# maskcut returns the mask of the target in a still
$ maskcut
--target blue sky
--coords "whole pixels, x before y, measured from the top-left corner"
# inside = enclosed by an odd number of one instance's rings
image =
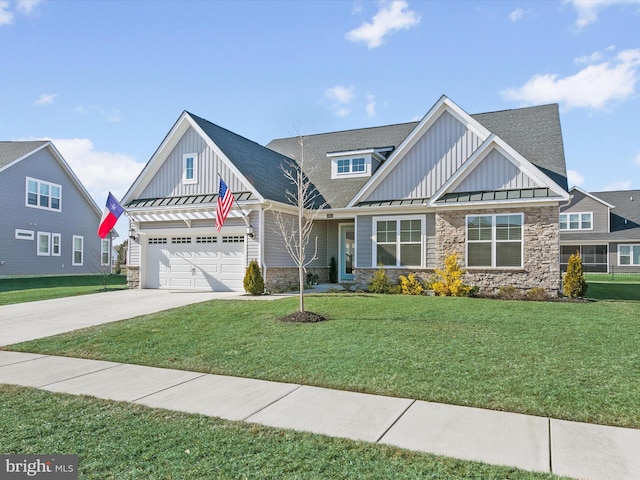
[[[299,132],[317,133],[419,120],[444,93],[469,114],[559,102],[570,184],[591,191],[640,188],[640,33],[640,0],[626,1],[423,1],[409,0],[369,1],[355,0],[313,1],[182,1],[0,0],[0,48],[3,58],[0,77],[0,140],[52,139],[102,209],[109,189],[120,199],[184,109],[262,144]]]

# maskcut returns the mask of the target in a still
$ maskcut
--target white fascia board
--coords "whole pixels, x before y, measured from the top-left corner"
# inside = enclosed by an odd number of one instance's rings
[[[124,196],[121,203],[125,204],[134,199],[139,195],[150,182],[157,173],[171,151],[177,144],[192,122],[187,121],[188,113],[184,110],[183,112],[170,130],[145,166]]]
[[[327,153],[327,158],[342,157],[349,157],[355,155],[372,154],[376,151],[372,147],[367,149],[357,150],[346,151],[334,152]]]
[[[405,139],[393,152],[390,156],[375,173],[372,177],[351,200],[347,206],[354,206],[360,199],[379,185],[393,169],[396,165],[411,149],[445,111],[451,114],[467,128],[477,135],[483,141],[487,139],[491,134],[487,129],[447,97],[444,94],[429,111],[409,135]]]
[[[238,178],[246,185],[248,186],[251,193],[262,202],[265,200],[264,198],[254,187],[229,159],[226,155],[213,141],[200,127],[187,113],[187,117],[191,125],[198,134],[204,139],[207,144],[222,160],[233,173]]]
[[[516,151],[503,140],[495,134],[491,134],[483,143],[467,160],[431,198],[429,202],[429,206],[434,206],[441,196],[453,190],[459,185],[479,166],[482,161],[491,151],[496,150],[521,171],[534,180],[543,188],[545,187],[555,192],[561,200],[569,200],[570,196],[565,190]]]
[[[571,191],[575,190],[592,199],[606,206],[610,209],[616,208],[614,207],[616,206],[609,204],[609,203],[594,195],[576,186],[572,186],[569,191],[571,192]]]
[[[65,171],[70,177],[90,205],[99,217],[102,215],[102,210],[98,206],[87,190],[60,153],[51,141],[48,141],[42,148],[47,147]],[[39,147],[36,151],[41,149]]]

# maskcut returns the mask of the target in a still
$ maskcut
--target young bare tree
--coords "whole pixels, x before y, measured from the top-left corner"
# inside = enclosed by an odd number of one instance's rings
[[[314,221],[327,204],[312,184],[309,176],[305,174],[305,143],[308,137],[299,135],[298,140],[300,148],[300,155],[293,161],[288,161],[286,166],[281,166],[284,175],[294,187],[294,192],[286,190],[286,195],[289,200],[296,208],[296,216],[285,216],[282,212],[276,211],[275,216],[276,229],[283,238],[286,250],[298,268],[299,286],[299,309],[301,313],[305,312],[304,301],[304,292],[306,268],[317,258],[317,236],[313,238],[314,243],[313,252],[307,248],[312,238],[312,234]]]

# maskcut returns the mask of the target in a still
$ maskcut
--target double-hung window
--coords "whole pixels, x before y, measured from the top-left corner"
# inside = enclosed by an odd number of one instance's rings
[[[26,182],[26,206],[56,211],[61,211],[61,199],[62,187],[59,185],[32,178],[27,177]]]
[[[72,266],[83,266],[83,245],[84,241],[83,236],[77,236],[73,235],[72,245],[73,249],[72,254]]]
[[[197,154],[193,153],[189,154],[183,154],[183,184],[193,184],[197,183]]]
[[[423,266],[423,248],[424,226],[423,219],[419,217],[395,218],[374,218],[374,230],[375,234],[374,249],[374,264],[392,267],[402,267],[406,266],[419,267]]]
[[[619,263],[620,266],[636,266],[640,265],[640,245],[621,245],[618,247]]]
[[[467,267],[480,267],[497,268],[522,267],[523,261],[522,255],[523,245],[523,214],[498,214],[496,215],[470,215],[466,217],[467,263]]]
[[[592,212],[583,212],[581,213],[568,213],[560,214],[559,225],[560,230],[593,230]]]
[[[102,239],[101,244],[101,266],[105,266],[109,265],[111,256],[110,253],[110,243],[109,239]]]

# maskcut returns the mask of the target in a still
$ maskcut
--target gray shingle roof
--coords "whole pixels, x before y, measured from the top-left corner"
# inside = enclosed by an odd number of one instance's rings
[[[491,132],[496,134],[563,188],[567,190],[566,168],[558,104],[548,105],[470,115]],[[411,122],[400,124],[313,135],[308,136],[305,146],[306,150],[305,159],[315,169],[308,175],[333,208],[345,207],[357,192],[365,185],[369,178],[354,178],[331,181],[330,163],[325,155],[330,152],[356,150],[371,148],[396,147],[415,129],[419,122]],[[298,156],[299,148],[297,136],[272,140],[266,147],[290,157]]]
[[[610,221],[611,239],[636,239],[640,240],[640,190],[628,190],[624,191],[589,192],[594,196],[599,198],[616,207],[610,211]]]
[[[284,177],[281,170],[281,165],[287,167],[287,159],[281,154],[269,149],[193,114],[187,112],[210,138],[225,154],[234,165],[261,194],[268,199],[283,202],[287,202],[285,191],[292,188],[291,184]]]
[[[309,135],[305,142],[305,164],[310,167],[305,169],[310,179],[322,194],[324,198],[332,208],[345,207],[357,192],[365,185],[369,178],[348,178],[331,181],[331,162],[327,161],[327,152],[359,150],[370,148],[397,147],[415,127],[417,122],[402,124],[335,132],[329,133]],[[272,140],[267,147],[291,158],[298,158],[300,154],[300,147],[297,136]],[[290,183],[286,188],[291,189]]]
[[[36,149],[47,143],[47,141],[0,141],[0,168],[1,168],[26,155]]]
[[[504,140],[520,154],[539,168],[562,188],[568,190],[563,141],[559,115],[559,109],[557,103],[548,105],[538,106],[471,115],[491,132],[496,134]]]

